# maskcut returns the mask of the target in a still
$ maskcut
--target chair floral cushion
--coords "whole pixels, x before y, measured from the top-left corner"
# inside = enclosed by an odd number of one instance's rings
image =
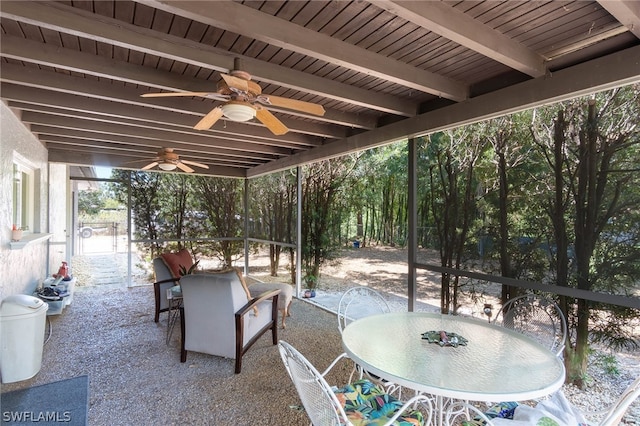
[[[356,426],[372,426],[385,424],[404,403],[387,394],[373,383],[368,380],[360,380],[335,391],[337,397],[344,409],[350,421]],[[422,413],[417,411],[406,411],[404,415],[398,418],[393,424],[399,426],[409,426],[422,425],[424,421]]]

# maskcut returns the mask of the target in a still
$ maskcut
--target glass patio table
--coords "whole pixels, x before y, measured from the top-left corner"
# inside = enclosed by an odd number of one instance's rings
[[[565,378],[565,370],[562,360],[535,341],[519,333],[478,319],[421,312],[395,312],[370,316],[352,322],[343,330],[342,341],[344,350],[353,360],[367,371],[396,384],[423,393],[435,395],[441,424],[444,399],[450,399],[491,402],[506,401],[521,401],[547,396],[561,387]],[[422,338],[422,334],[430,331],[454,333],[467,340],[466,345],[452,346],[442,346]]]

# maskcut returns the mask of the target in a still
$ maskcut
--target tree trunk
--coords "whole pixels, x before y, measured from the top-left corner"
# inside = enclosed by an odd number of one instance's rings
[[[497,144],[498,165],[499,185],[499,223],[500,245],[500,259],[501,275],[505,277],[513,277],[513,271],[511,263],[511,258],[508,247],[509,239],[509,235],[508,230],[509,226],[508,219],[508,199],[509,193],[507,175],[507,164],[503,148],[504,141],[500,140]],[[516,288],[508,285],[502,285],[501,298],[502,305],[516,295]],[[502,138],[499,134],[497,137]]]
[[[564,217],[565,207],[564,197],[563,158],[563,148],[565,145],[565,139],[564,134],[566,127],[566,123],[564,119],[564,112],[560,110],[556,121],[554,125],[554,163],[553,167],[554,175],[555,198],[550,204],[549,210],[553,227],[554,236],[557,252],[555,260],[556,284],[563,287],[568,286],[569,265],[568,252],[568,245],[567,224]],[[559,301],[560,308],[566,318],[569,318],[569,308],[570,304],[568,298],[564,296],[560,296]],[[571,347],[570,342],[567,335],[567,341],[563,342],[565,345],[565,359],[570,362],[568,353]],[[568,363],[566,371],[570,371]]]
[[[577,169],[578,183],[574,196],[576,207],[575,234],[577,278],[577,288],[584,290],[591,290],[590,265],[594,250],[596,240],[598,236],[596,230],[598,202],[596,195],[596,183],[598,172],[596,164],[597,156],[597,126],[595,102],[590,102],[587,120],[583,125],[583,129],[580,133],[578,171]],[[577,387],[584,388],[589,345],[588,341],[589,327],[589,306],[587,301],[578,300],[578,311],[576,333],[576,344],[572,354],[570,355],[567,376]]]

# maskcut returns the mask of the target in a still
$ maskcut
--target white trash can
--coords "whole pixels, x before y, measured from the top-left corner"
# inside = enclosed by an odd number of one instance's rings
[[[0,305],[0,374],[2,383],[10,383],[28,379],[36,375],[41,368],[43,351],[46,316],[48,305],[40,299],[29,295],[18,294],[6,297]]]

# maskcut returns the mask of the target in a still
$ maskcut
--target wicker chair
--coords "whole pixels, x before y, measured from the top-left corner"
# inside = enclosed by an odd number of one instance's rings
[[[432,404],[427,397],[420,395],[415,397],[404,403],[387,394],[367,380],[362,380],[335,390],[327,383],[325,377],[336,364],[342,359],[347,359],[345,353],[338,356],[322,374],[299,352],[285,341],[280,341],[278,345],[284,365],[296,388],[306,412],[314,426],[352,425],[351,419],[357,419],[360,425],[375,417],[378,426],[396,424],[401,425],[430,424],[433,412]],[[419,406],[420,410],[415,409]]]
[[[548,348],[558,356],[562,356],[567,335],[567,327],[564,315],[556,303],[546,298],[532,294],[526,294],[512,299],[505,303],[493,322],[514,330],[531,338]]]

